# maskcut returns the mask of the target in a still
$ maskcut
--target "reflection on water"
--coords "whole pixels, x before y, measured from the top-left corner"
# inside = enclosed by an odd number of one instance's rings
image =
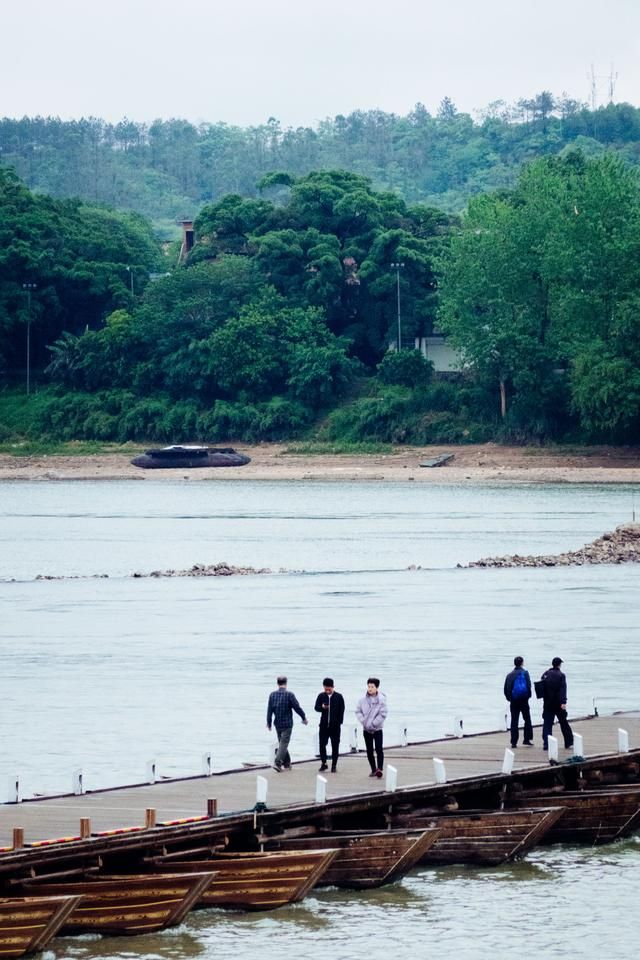
[[[52,948],[48,953],[51,959],[62,960],[96,960],[103,958],[110,960],[171,960],[175,958],[205,958],[213,956],[195,932],[190,929],[184,923],[179,926],[159,933],[133,937],[104,937],[87,934],[76,937],[63,937],[53,940]],[[214,912],[206,910],[211,923]],[[42,960],[50,960],[45,953]]]
[[[567,666],[571,713],[587,713],[597,696],[601,711],[637,707],[640,660],[636,568],[622,567],[531,570],[463,570],[455,564],[495,553],[555,552],[579,546],[629,518],[631,488],[272,483],[148,483],[0,484],[0,605],[0,655],[3,667],[1,790],[9,775],[20,775],[25,793],[70,789],[72,770],[82,766],[87,787],[141,780],[147,759],[156,758],[160,774],[199,773],[201,754],[212,749],[216,769],[266,758],[273,746],[263,727],[266,696],[278,672],[286,672],[303,705],[310,712],[323,675],[334,675],[347,700],[347,726],[368,673],[381,674],[390,705],[388,740],[397,742],[404,726],[412,739],[442,736],[462,713],[466,732],[497,727],[504,719],[502,683],[515,653],[522,653],[534,675],[560,652]],[[400,957],[497,958],[538,952],[542,957],[635,958],[638,932],[634,905],[640,897],[640,844],[635,839],[607,849],[539,849],[524,862],[495,869],[457,868],[415,871],[400,883],[370,892],[316,891],[302,903],[269,915],[199,911],[176,930],[140,938],[58,940],[46,957],[75,960],[237,959],[298,960],[326,953],[334,960],[357,960],[391,950]],[[313,572],[253,578],[134,580],[121,576],[134,570],[178,568],[218,561]],[[292,747],[297,757],[316,753],[316,729],[296,726]],[[32,582],[36,574],[102,574],[109,580]]]

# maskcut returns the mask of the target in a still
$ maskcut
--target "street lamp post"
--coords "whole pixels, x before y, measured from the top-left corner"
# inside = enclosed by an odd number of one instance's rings
[[[22,287],[27,296],[27,307],[28,311],[27,326],[26,357],[26,394],[30,395],[30,330],[32,318],[31,307],[31,292],[37,289],[37,284],[33,283],[23,283]]]
[[[401,318],[400,280],[400,272],[405,266],[404,262],[396,262],[391,263],[391,267],[396,270],[397,303],[397,349],[400,353],[402,341]]]
[[[132,266],[127,266],[126,268],[129,273],[130,277],[130,289],[132,297],[134,296],[134,272]]]

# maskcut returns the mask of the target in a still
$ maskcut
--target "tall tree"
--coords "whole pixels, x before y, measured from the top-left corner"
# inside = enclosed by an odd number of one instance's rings
[[[574,151],[563,158],[537,161],[525,169],[514,192],[472,201],[461,232],[454,236],[440,266],[441,323],[481,377],[494,380],[499,392],[503,417],[511,400],[514,421],[533,433],[546,434],[568,416],[567,399],[587,429],[606,431],[616,425],[617,393],[606,387],[606,369],[611,367],[611,383],[620,383],[623,369],[631,369],[640,358],[636,345],[640,340],[640,323],[635,308],[640,277],[640,196],[637,175],[612,156],[590,161]],[[633,420],[625,403],[624,423],[630,430]],[[635,377],[629,379],[631,393],[635,398]],[[599,383],[597,402],[589,403]]]

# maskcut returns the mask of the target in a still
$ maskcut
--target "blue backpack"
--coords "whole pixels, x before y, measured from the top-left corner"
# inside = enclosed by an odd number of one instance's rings
[[[519,670],[514,679],[511,695],[513,699],[523,698],[528,696],[528,687],[525,672],[524,670]]]

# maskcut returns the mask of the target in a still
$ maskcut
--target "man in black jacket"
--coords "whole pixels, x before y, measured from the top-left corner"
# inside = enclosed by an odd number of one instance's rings
[[[332,755],[331,773],[335,773],[337,769],[341,731],[341,727],[344,718],[345,704],[342,695],[335,691],[333,678],[327,677],[323,680],[324,691],[318,694],[315,705],[315,711],[320,713],[319,738],[320,757],[321,761],[320,771],[328,770],[327,759],[327,744],[331,739]]]
[[[523,668],[523,656],[515,656],[514,661],[514,669],[506,676],[504,686],[504,695],[510,704],[511,720],[510,732],[511,736],[511,747],[516,748],[519,737],[519,731],[518,726],[520,713],[522,714],[524,725],[524,745],[533,746],[533,731],[529,703],[531,695],[531,681],[528,671]]]
[[[557,718],[564,738],[564,745],[567,750],[573,746],[573,732],[567,718],[566,704],[567,700],[567,690],[566,677],[560,668],[563,662],[559,656],[552,659],[552,667],[544,673],[541,678],[544,682],[543,715],[543,749],[548,750],[548,736],[552,734],[554,720]]]

